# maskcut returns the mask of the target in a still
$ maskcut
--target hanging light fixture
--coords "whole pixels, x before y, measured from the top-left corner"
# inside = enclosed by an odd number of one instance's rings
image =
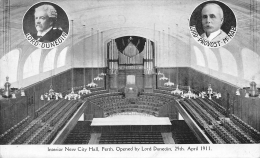
[[[250,14],[252,18],[250,18],[250,29],[254,31],[250,31],[251,35],[251,42],[253,46],[253,51],[258,52],[258,44],[259,42],[257,37],[256,39],[258,32],[258,21],[257,14],[258,16],[257,9],[250,7]],[[245,96],[246,98],[253,97],[255,98],[258,97],[260,98],[260,88],[257,88],[257,85],[255,81],[254,80],[257,75],[255,75],[254,77],[253,75],[252,81],[250,83],[250,87],[244,87],[246,95],[245,93]],[[252,2],[254,3],[252,5],[250,0],[250,6],[255,6],[257,8],[257,1],[254,2],[256,3],[255,5],[253,0]],[[260,57],[258,57],[258,61],[260,61]],[[260,67],[259,68],[260,70]]]
[[[84,81],[83,85],[83,89],[78,91],[78,95],[89,94],[91,93],[91,91],[87,89],[86,89],[85,85],[86,87],[86,81],[85,77],[86,79],[85,68],[85,53],[82,55],[84,56],[83,63],[84,68],[83,69],[83,83]],[[72,96],[70,97],[66,96],[69,98],[74,97],[72,98],[76,99],[74,98],[78,96]],[[84,40],[84,51],[85,49],[85,38]],[[84,33],[86,29],[85,30],[85,25],[83,25],[84,29]],[[77,97],[80,98],[80,96]],[[72,95],[74,92],[73,90],[73,92]]]
[[[100,51],[99,46],[99,33],[97,29],[97,53],[99,57],[100,52],[99,49]],[[99,80],[97,81],[103,80],[102,76],[101,78],[99,72],[99,66],[98,68],[98,73],[97,77],[94,78],[94,80]]]
[[[178,89],[179,80],[178,76],[179,78],[179,70],[177,62],[178,60],[177,61],[178,47],[177,35],[178,33],[178,24],[176,24],[176,30],[175,28],[176,31],[175,36],[176,36],[175,40],[175,44],[174,42],[176,50],[175,53],[175,62],[177,70],[176,71],[176,79],[177,87]]]
[[[6,54],[11,50],[11,35],[10,18],[10,0],[7,0],[3,1],[3,35],[3,56],[6,58],[7,66],[5,69],[9,70],[8,58]],[[7,75],[6,79],[6,83],[4,85],[4,89],[2,93],[2,97],[5,98],[16,98],[15,93],[14,94],[10,88],[11,84],[8,82],[9,78]]]
[[[21,96],[25,96],[25,93],[22,87],[21,88]]]
[[[92,44],[91,59],[92,59],[91,61],[92,71],[92,75],[91,76],[92,80],[91,83],[90,83],[86,86],[91,87],[97,87],[97,84],[93,82],[95,81],[93,80],[94,78],[93,77],[93,55],[94,57],[93,52],[93,47],[94,41],[93,32],[93,28],[91,28],[91,32]]]
[[[42,95],[41,95],[40,99],[43,100],[45,99],[43,98],[47,98],[47,100],[49,100],[53,99],[58,100],[59,98],[63,98],[61,93],[56,92],[53,90],[52,83],[50,86],[49,92]]]
[[[211,86],[211,84],[208,84],[208,86],[207,93],[205,92],[204,91],[199,93],[199,97],[202,97],[203,98],[207,95],[208,95],[208,97],[211,101],[212,97],[216,97],[216,99],[219,99],[221,97],[221,93],[219,92],[214,92]]]
[[[86,89],[86,87],[83,87],[83,89],[78,92],[79,95],[88,94],[92,93],[91,92],[90,90]]]
[[[4,90],[2,94],[2,97],[5,98],[11,98],[12,96],[10,88],[11,84],[8,82],[9,78],[7,75],[6,79],[6,83],[4,85]]]
[[[69,100],[73,99],[76,100],[81,98],[81,96],[80,95],[75,93],[74,90],[74,88],[71,88],[71,92],[69,94],[65,95],[65,97],[64,98]]]
[[[206,98],[204,97],[208,94],[204,91],[203,91],[199,93],[199,97],[204,98]]]
[[[103,33],[101,30],[101,46],[100,44],[101,48],[101,60],[103,68],[105,67],[104,56],[105,54],[103,48],[104,50],[104,44],[103,37]],[[106,76],[106,73],[102,72],[98,75],[100,75],[102,77]]]
[[[259,96],[260,92],[260,88],[257,88],[257,85],[255,81],[254,83],[254,79],[251,83],[250,81],[250,87],[246,87],[242,88],[245,89],[245,94],[246,92],[245,96],[246,98],[253,97],[259,97],[260,99],[260,94]]]
[[[196,99],[198,96],[194,93],[192,92],[190,86],[188,88],[188,92],[181,95],[183,98],[188,98],[188,99],[192,98]]]
[[[167,76],[166,78],[163,72],[162,74],[162,77],[159,78],[159,80],[168,80]],[[163,29],[163,37],[162,35],[163,39],[163,53],[165,49],[164,46],[165,48],[164,44],[165,34]]]
[[[242,88],[237,88],[236,93],[237,96],[240,96],[240,89]]]
[[[70,32],[72,32],[71,35],[72,35],[71,40],[72,53],[71,64],[72,69],[71,73],[72,77],[71,82],[71,92],[69,94],[65,95],[65,96],[64,98],[69,100],[73,98],[76,100],[76,99],[81,97],[80,96],[79,94],[74,93],[74,87],[73,89],[74,83],[74,45],[73,41],[74,43],[73,38],[74,35],[73,30],[74,32],[73,27],[73,20],[71,20],[72,31]]]
[[[165,76],[162,72],[162,77],[159,78],[159,80],[168,80],[167,76],[166,78]]]
[[[159,76],[163,76],[158,79],[160,80],[168,80],[167,76],[166,78],[164,74],[165,73],[163,73],[159,71],[156,73],[152,73]]]
[[[0,89],[0,93],[3,98],[9,98],[14,99],[16,98],[16,94],[21,93],[21,96],[25,96],[25,93],[23,89],[21,87],[20,89],[16,88],[9,88],[11,87],[11,83],[9,82],[9,78],[7,75],[6,79],[6,83],[4,85],[4,89]]]
[[[170,94],[174,94],[174,95],[178,94],[179,95],[183,95],[183,91],[179,90],[178,85],[177,85],[175,90],[170,92],[172,93]]]
[[[169,43],[170,37],[169,33],[170,35],[170,29],[168,26],[168,51],[167,49],[168,54],[167,52],[168,58],[168,67],[170,62],[169,61],[170,57],[168,56],[170,55],[169,51],[170,53],[169,49],[169,45],[170,41]],[[168,70],[169,79],[168,82],[164,83],[165,86],[174,86],[174,83],[170,81],[170,70]]]

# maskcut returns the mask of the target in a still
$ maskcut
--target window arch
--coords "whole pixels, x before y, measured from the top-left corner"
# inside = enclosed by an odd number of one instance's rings
[[[204,47],[204,49],[207,59],[208,63],[208,67],[213,70],[219,71],[218,62],[218,61],[215,54],[214,53],[211,49]]]
[[[219,49],[220,55],[222,63],[222,71],[227,74],[233,75],[234,76],[238,76],[238,74],[237,63],[234,57],[231,52],[226,49],[222,47],[220,48]]]
[[[9,82],[16,82],[17,80],[17,72],[19,59],[20,51],[18,49],[14,49],[3,56],[0,60],[0,83],[1,87],[6,81],[6,76],[10,77],[9,78]]]
[[[23,78],[26,78],[39,74],[39,65],[40,61],[41,53],[42,50],[40,49],[36,49],[38,50],[33,51],[27,58],[24,65],[23,74]]]
[[[55,56],[57,48],[52,49],[46,56],[43,64],[43,72],[44,72],[54,69],[54,64]]]
[[[65,47],[60,53],[57,60],[57,68],[60,67],[65,66],[66,58],[68,47]]]
[[[260,64],[259,66],[260,59],[259,55],[251,50],[247,48],[243,48],[241,52],[243,67],[244,79],[252,81],[252,79],[256,79],[255,78],[260,72]]]
[[[203,54],[198,47],[194,46],[194,50],[196,58],[197,65],[205,67],[205,60]]]

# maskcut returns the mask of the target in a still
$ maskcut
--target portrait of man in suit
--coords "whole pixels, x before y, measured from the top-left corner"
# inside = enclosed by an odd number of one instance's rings
[[[69,27],[69,23],[68,18],[64,10],[57,5],[53,3],[49,2],[41,2],[32,6],[26,13],[23,20],[23,28],[26,39],[33,45],[39,48],[44,49],[51,49],[58,46],[63,43],[68,35]]]
[[[56,24],[57,18],[57,12],[56,10],[53,6],[48,4],[45,4],[35,8],[35,14],[34,12],[35,20],[35,27],[37,31],[37,33],[32,34],[33,38],[41,42],[52,42],[54,41],[61,36],[62,32],[62,28],[57,28]]]
[[[190,22],[189,27],[190,25],[190,32],[193,38],[200,44],[206,47],[213,48],[217,48],[225,45],[231,41],[234,37],[236,32],[236,20],[235,15],[231,9],[225,4],[223,2],[217,1],[206,1],[197,6],[194,10],[189,20]]]
[[[212,3],[207,3],[203,8],[201,13],[202,21],[202,25],[204,32],[201,36],[209,41],[219,41],[226,37],[227,35],[221,28],[222,25],[224,21],[224,14],[222,9],[218,4]]]

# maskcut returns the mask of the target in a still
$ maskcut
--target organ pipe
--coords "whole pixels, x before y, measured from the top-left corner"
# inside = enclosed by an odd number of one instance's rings
[[[145,59],[147,59],[147,41],[146,39],[145,46]],[[145,62],[145,69],[147,69],[147,62]]]
[[[111,48],[112,46],[111,50],[112,48],[111,52],[112,54],[111,55],[113,61],[114,57],[114,55],[113,57],[114,53],[114,48],[113,50],[114,46],[113,48],[114,43],[113,42],[113,38],[111,41],[112,43]],[[112,62],[112,71],[114,68],[114,64],[112,60],[111,64]]]
[[[151,44],[150,39],[149,41],[149,70],[151,70],[151,66],[150,62],[151,56],[151,46],[150,48]]]
[[[109,57],[112,61],[112,40],[111,40],[109,48],[110,48],[110,52],[109,50],[110,54],[109,52]],[[112,71],[112,62],[108,62],[110,63],[110,68]]]

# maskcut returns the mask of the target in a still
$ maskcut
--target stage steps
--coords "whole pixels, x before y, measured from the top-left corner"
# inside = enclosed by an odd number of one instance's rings
[[[161,133],[162,137],[164,141],[164,144],[175,144],[175,143],[172,137],[172,132],[168,132],[166,133]]]
[[[195,135],[189,127],[184,120],[173,120],[175,121],[171,121],[172,125],[172,136],[175,142],[175,144],[200,144],[199,140],[197,139]]]
[[[90,133],[91,129],[90,126],[91,122],[87,121],[78,121],[74,128],[73,129],[65,140],[63,144],[88,144],[91,136]]]
[[[99,144],[100,139],[101,135],[101,133],[91,133],[91,137],[88,144]]]

